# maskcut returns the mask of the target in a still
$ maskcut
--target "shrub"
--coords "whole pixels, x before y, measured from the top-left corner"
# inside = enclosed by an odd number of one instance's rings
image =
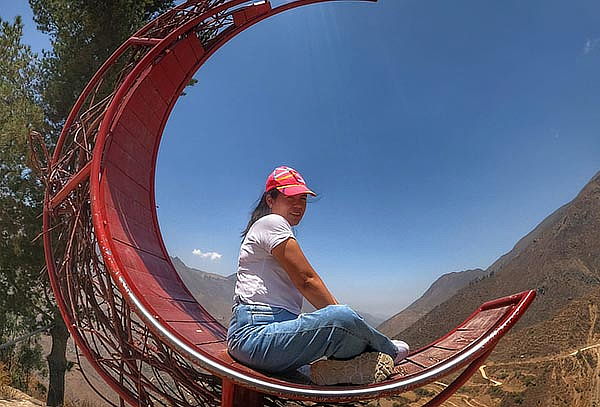
[[[0,362],[0,387],[2,387],[6,386],[10,384],[10,376],[8,372],[4,363]]]
[[[419,388],[413,391],[418,395],[422,397],[430,397],[435,396],[436,393],[425,388]]]

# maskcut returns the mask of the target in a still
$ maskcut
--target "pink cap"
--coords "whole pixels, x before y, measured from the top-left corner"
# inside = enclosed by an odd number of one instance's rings
[[[316,194],[308,188],[302,176],[295,169],[285,166],[279,166],[268,177],[266,183],[265,191],[268,191],[274,188],[276,188],[282,193],[287,196],[291,196],[301,194],[310,194],[316,197]]]

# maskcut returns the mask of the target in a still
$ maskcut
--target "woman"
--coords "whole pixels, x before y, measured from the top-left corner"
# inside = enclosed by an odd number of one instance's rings
[[[317,195],[307,187],[301,175],[291,167],[278,167],[268,176],[264,193],[242,235],[243,239],[240,251],[234,299],[233,314],[228,331],[228,349],[233,358],[250,367],[274,373],[291,371],[313,362],[310,371],[311,380],[320,386],[342,383],[363,384],[384,380],[392,372],[394,364],[408,355],[408,345],[401,341],[392,341],[365,323],[363,319],[350,308],[339,303],[307,260],[293,234],[292,227],[300,224],[306,209],[307,195]],[[310,313],[301,313],[303,297],[307,299],[317,310]]]

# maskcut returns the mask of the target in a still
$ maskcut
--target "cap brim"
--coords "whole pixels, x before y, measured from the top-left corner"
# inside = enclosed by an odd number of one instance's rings
[[[302,194],[309,194],[315,196],[317,196],[317,194],[309,189],[305,186],[299,185],[301,186],[276,187],[283,194],[287,196],[290,196]]]

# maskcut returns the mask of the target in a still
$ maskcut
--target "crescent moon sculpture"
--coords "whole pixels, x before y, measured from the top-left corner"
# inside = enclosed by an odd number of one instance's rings
[[[351,402],[353,406],[368,400],[417,388],[462,368],[466,368],[456,380],[426,405],[439,405],[450,396],[472,375],[502,337],[528,308],[536,293],[529,291],[483,304],[462,324],[430,345],[412,352],[396,369],[394,375],[382,383],[360,386],[313,386],[268,376],[237,363],[229,357],[226,348],[226,329],[195,300],[174,269],[162,239],[157,219],[154,189],[154,176],[158,149],[164,127],[179,96],[194,74],[214,52],[236,35],[264,19],[297,7],[334,0],[295,0],[274,8],[269,1],[250,2],[246,0],[190,0],[165,13],[135,33],[104,63],[85,88],[68,117],[45,174],[46,190],[43,219],[46,262],[57,304],[78,348],[97,372],[123,400],[133,406],[280,406],[311,401],[323,406],[329,403]]]

